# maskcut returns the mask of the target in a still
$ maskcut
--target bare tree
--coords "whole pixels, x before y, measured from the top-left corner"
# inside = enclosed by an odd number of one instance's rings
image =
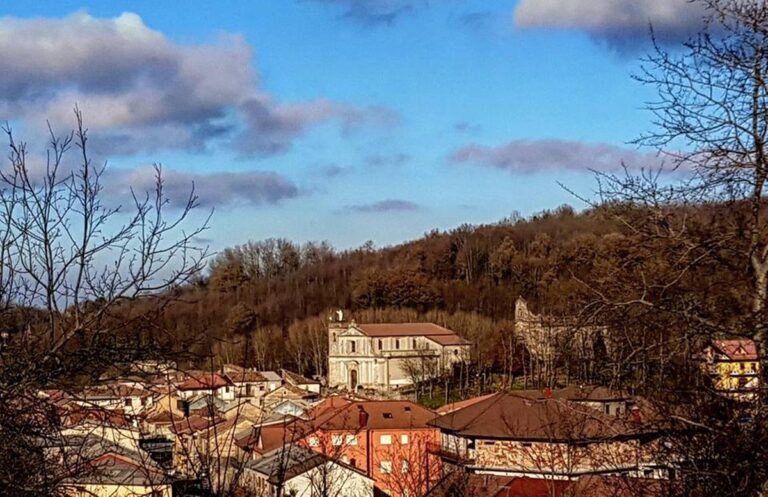
[[[707,12],[702,31],[679,50],[668,51],[659,45],[645,60],[638,80],[657,89],[658,99],[648,105],[655,118],[655,127],[637,140],[637,144],[656,147],[672,166],[677,177],[665,176],[661,170],[632,173],[628,167],[624,175],[597,174],[604,210],[623,225],[628,238],[641,256],[624,264],[623,271],[609,281],[587,283],[596,297],[594,305],[613,317],[613,322],[632,334],[633,346],[624,348],[632,360],[640,359],[644,387],[654,384],[657,395],[699,407],[687,421],[701,429],[695,436],[680,440],[674,451],[686,454],[689,466],[680,468],[686,485],[679,486],[683,493],[754,495],[764,486],[768,473],[762,463],[744,465],[743,460],[762,461],[766,437],[764,408],[767,390],[763,388],[756,405],[742,406],[718,401],[693,364],[705,341],[732,335],[755,340],[762,367],[763,386],[768,375],[768,322],[766,312],[768,293],[768,208],[765,192],[768,164],[766,142],[768,131],[768,5],[761,0],[697,0]],[[696,280],[731,290],[725,297],[694,290]],[[662,255],[654,262],[641,255],[645,252]],[[726,269],[716,276],[712,268]]]
[[[60,136],[51,131],[47,154],[39,165],[25,143],[17,141],[9,127],[4,128],[9,141],[8,167],[0,169],[0,321],[4,338],[0,346],[0,469],[0,485],[6,495],[53,495],[66,472],[47,450],[60,436],[60,413],[54,404],[38,394],[41,389],[67,389],[82,379],[95,378],[108,367],[159,355],[162,331],[154,328],[153,317],[173,298],[175,289],[189,281],[202,268],[208,249],[195,246],[194,238],[207,228],[207,220],[194,227],[189,219],[198,202],[193,188],[176,211],[165,193],[161,166],[156,166],[153,192],[133,192],[129,207],[114,204],[105,190],[106,166],[93,164],[88,149],[88,133],[79,110],[75,109],[76,131]],[[76,155],[76,166],[69,162],[70,155]]]

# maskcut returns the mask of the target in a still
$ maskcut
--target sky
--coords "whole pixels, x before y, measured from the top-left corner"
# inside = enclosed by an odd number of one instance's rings
[[[639,149],[630,142],[652,126],[652,116],[644,108],[655,92],[633,80],[641,56],[649,50],[649,25],[662,45],[672,49],[698,26],[702,14],[685,0],[372,0],[84,1],[54,0],[4,3],[0,6],[0,120],[8,121],[36,158],[43,157],[48,121],[57,133],[72,129],[74,105],[82,110],[95,160],[107,162],[106,189],[114,202],[128,202],[131,189],[149,188],[155,163],[162,164],[172,208],[179,208],[193,183],[199,199],[198,221],[214,210],[209,229],[201,241],[215,250],[248,241],[280,236],[297,241],[326,240],[339,248],[356,247],[371,239],[377,247],[400,243],[435,229],[449,229],[465,223],[491,223],[517,212],[525,216],[566,203],[584,206],[568,189],[589,198],[597,187],[591,169],[616,172],[622,163],[648,168],[660,162],[654,150]]]

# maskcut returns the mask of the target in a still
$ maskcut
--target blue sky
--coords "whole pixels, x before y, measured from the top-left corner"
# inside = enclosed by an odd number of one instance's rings
[[[595,185],[588,168],[614,171],[622,160],[645,167],[658,161],[652,153],[626,144],[650,126],[651,116],[641,108],[654,93],[630,79],[647,44],[648,23],[652,21],[662,41],[671,45],[689,32],[698,16],[684,0],[601,0],[570,0],[567,8],[557,0],[323,0],[70,2],[58,1],[4,4],[0,21],[0,118],[9,120],[28,141],[39,144],[46,118],[59,130],[72,125],[69,110],[76,102],[84,112],[98,159],[109,159],[114,195],[125,194],[125,185],[146,185],[148,165],[159,161],[169,173],[170,192],[180,195],[194,180],[204,209],[216,209],[207,237],[215,250],[252,239],[283,236],[297,241],[326,240],[343,249],[371,240],[379,247],[415,238],[434,228],[445,229],[465,223],[490,223],[517,211],[525,215],[564,203],[579,204],[558,182],[589,196]]]

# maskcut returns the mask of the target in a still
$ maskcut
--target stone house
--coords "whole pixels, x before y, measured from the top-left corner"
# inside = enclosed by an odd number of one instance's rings
[[[447,464],[460,466],[470,473],[569,479],[592,474],[610,474],[655,477],[664,476],[667,472],[654,461],[654,450],[661,438],[661,433],[648,410],[644,411],[624,395],[607,396],[604,389],[589,391],[580,397],[574,388],[556,392],[534,392],[500,393],[482,397],[475,403],[467,402],[460,408],[453,410],[430,423],[441,430],[440,444],[433,449]]]

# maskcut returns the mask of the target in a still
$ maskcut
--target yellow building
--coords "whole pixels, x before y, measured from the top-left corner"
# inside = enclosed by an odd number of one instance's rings
[[[739,339],[737,340],[713,340],[705,350],[704,355],[706,368],[716,390],[740,398],[748,398],[756,392],[760,385],[760,364],[755,343],[751,340]]]

